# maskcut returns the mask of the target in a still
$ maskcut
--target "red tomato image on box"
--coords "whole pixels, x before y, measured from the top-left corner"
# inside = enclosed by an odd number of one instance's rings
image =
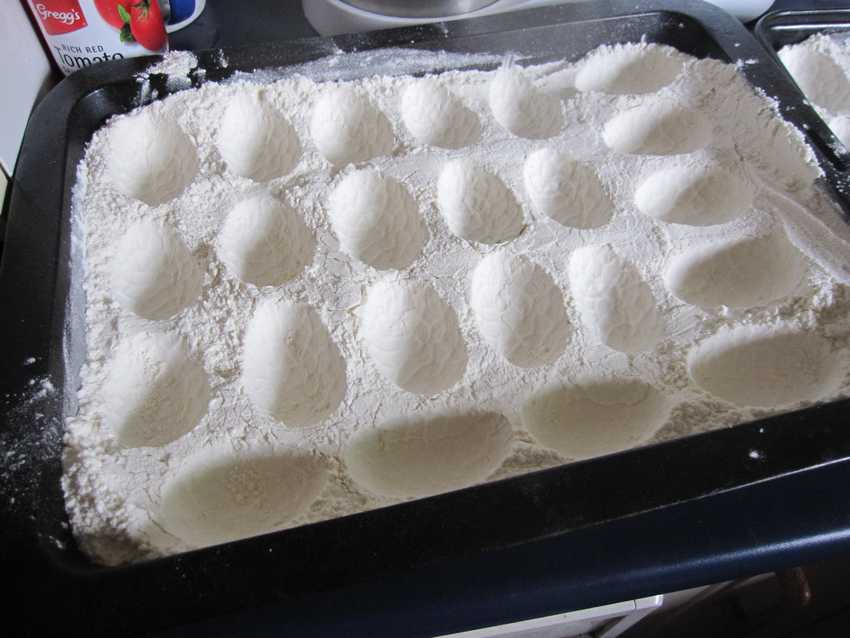
[[[161,8],[156,0],[94,0],[95,4],[100,15],[108,23],[119,30],[119,37],[122,42],[137,42],[150,51],[158,51],[162,49],[167,39]]]
[[[120,29],[124,26],[124,22],[118,11],[118,5],[122,6],[125,10],[129,11],[129,7],[134,0],[94,0],[94,3],[100,15],[105,21],[116,29]]]
[[[157,0],[141,0],[130,6],[130,30],[136,41],[149,50],[154,51],[160,50],[167,41],[167,37],[161,10]]]

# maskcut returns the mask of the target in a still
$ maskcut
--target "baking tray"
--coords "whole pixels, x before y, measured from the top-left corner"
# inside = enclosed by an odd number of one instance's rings
[[[22,634],[196,635],[429,636],[556,613],[754,573],[821,557],[850,545],[850,514],[839,486],[850,482],[850,429],[846,425],[849,401],[841,401],[728,429],[534,473],[442,495],[121,568],[105,568],[91,563],[76,547],[69,530],[60,488],[63,417],[75,408],[74,381],[84,356],[70,263],[74,254],[69,211],[75,168],[91,135],[108,118],[140,104],[138,74],[152,59],[133,59],[97,66],[72,75],[44,98],[29,122],[13,185],[0,284],[5,372],[0,377],[0,568],[11,588],[4,620]],[[398,47],[465,52],[516,53],[536,59],[577,59],[601,43],[648,41],[664,43],[698,57],[748,61],[741,73],[800,117],[801,95],[741,24],[713,6],[698,2],[597,1],[437,25],[224,51],[225,69],[218,50],[198,55],[207,82],[239,72],[268,69],[314,60],[332,53]],[[833,186],[834,158],[818,150],[829,188]],[[152,77],[160,98],[170,92],[164,77]]]
[[[788,73],[777,54],[782,47],[800,42],[813,35],[820,33],[838,33],[850,31],[850,9],[833,9],[829,10],[812,10],[800,11],[794,10],[769,12],[759,19],[754,28],[754,33],[789,79],[796,86],[792,76]],[[830,156],[833,163],[845,172],[850,170],[850,153],[832,132],[827,125],[807,103],[807,111],[804,116],[808,119],[813,115],[809,128],[804,131],[812,142]]]
[[[760,18],[756,24],[754,32],[759,40],[771,51],[777,51],[784,46],[801,42],[810,36],[819,33],[837,33],[850,30],[850,9],[831,9],[827,10],[789,10],[769,12]]]

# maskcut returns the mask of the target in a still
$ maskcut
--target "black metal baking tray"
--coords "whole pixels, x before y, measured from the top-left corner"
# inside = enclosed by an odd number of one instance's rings
[[[790,10],[768,12],[759,19],[754,29],[757,38],[771,51],[777,51],[784,46],[801,42],[810,36],[820,33],[840,33],[850,29],[850,9]]]
[[[769,12],[759,19],[754,28],[753,32],[791,81],[795,82],[783,65],[777,54],[782,47],[799,43],[811,36],[820,33],[838,33],[850,31],[850,9],[831,9],[829,10],[793,10]],[[807,119],[814,115],[814,119],[809,121],[810,127],[804,130],[814,144],[823,149],[837,166],[844,171],[850,170],[850,153],[834,135],[825,122],[819,118],[813,108],[810,113],[804,113]]]
[[[97,66],[70,76],[43,100],[30,120],[14,180],[0,283],[3,373],[0,377],[0,569],[7,581],[5,622],[19,635],[128,635],[158,632],[175,635],[429,636],[539,616],[706,583],[817,558],[850,546],[850,512],[843,494],[850,478],[850,429],[846,425],[849,401],[836,402],[746,425],[539,472],[451,493],[127,567],[107,568],[92,564],[76,547],[68,527],[60,486],[63,416],[74,409],[74,392],[64,393],[83,359],[77,323],[81,308],[72,307],[70,196],[76,166],[92,133],[109,117],[139,105],[139,87],[133,76],[151,62],[135,59]],[[462,52],[514,52],[534,57],[577,59],[601,43],[647,40],[669,44],[693,56],[752,61],[741,69],[749,80],[792,110],[801,105],[801,95],[740,23],[711,5],[690,1],[629,2],[616,0],[567,5],[469,21],[225,51],[226,69],[218,51],[199,54],[208,82],[239,71],[275,68],[340,52],[395,47]],[[151,78],[161,96],[169,92],[163,78]],[[830,181],[832,158],[818,153]]]

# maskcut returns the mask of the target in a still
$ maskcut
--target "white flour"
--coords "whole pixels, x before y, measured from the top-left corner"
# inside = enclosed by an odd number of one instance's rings
[[[85,228],[85,279],[88,358],[83,370],[79,415],[69,418],[63,485],[76,537],[96,560],[113,565],[338,516],[677,436],[724,427],[848,392],[848,244],[828,231],[831,204],[813,183],[819,173],[800,135],[777,117],[767,99],[755,95],[732,65],[693,59],[651,44],[598,50],[584,63],[446,73],[428,78],[380,75],[340,85],[294,76],[268,83],[242,81],[185,91],[115,120],[95,134],[79,169],[74,211]]]
[[[783,47],[779,52],[779,56],[791,75],[813,105],[845,147],[850,149],[850,76],[850,44],[847,39],[820,34],[809,37],[799,44]]]

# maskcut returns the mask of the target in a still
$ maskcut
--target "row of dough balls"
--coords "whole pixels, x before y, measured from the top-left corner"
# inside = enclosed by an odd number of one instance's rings
[[[235,453],[229,445],[222,449],[200,450],[191,456],[178,474],[165,485],[158,518],[165,529],[193,546],[205,546],[272,531],[304,512],[320,496],[329,474],[326,464],[313,454],[294,451]],[[428,496],[479,483],[493,475],[513,451],[512,425],[501,413],[489,411],[441,412],[395,420],[361,431],[347,441],[341,457],[348,475],[366,492],[379,497],[398,499]],[[843,376],[841,359],[823,339],[785,324],[726,327],[692,350],[688,357],[688,372],[696,384],[714,395],[738,405],[780,408],[802,401],[828,398],[836,392]],[[670,396],[643,381],[627,377],[608,377],[554,386],[526,399],[520,410],[521,425],[538,443],[572,459],[590,458],[644,444],[664,426],[676,402]],[[182,373],[168,380],[179,384]],[[241,491],[230,490],[235,480]]]
[[[417,258],[427,240],[427,232],[415,200],[403,184],[372,169],[361,169],[350,172],[341,179],[327,199],[330,220],[343,250],[356,259],[380,270],[406,268]],[[638,187],[633,202],[642,213],[664,222],[700,226],[726,223],[751,208],[754,193],[750,184],[732,175],[715,162],[700,166],[672,166],[654,172]],[[437,205],[450,231],[464,240],[488,244],[500,244],[521,234],[526,222],[519,199],[501,178],[470,159],[456,159],[446,162],[437,181]],[[550,148],[540,148],[529,155],[524,166],[524,186],[535,210],[568,228],[589,229],[601,227],[610,222],[614,206],[593,167]]]
[[[308,510],[324,489],[330,474],[327,463],[310,451],[256,449],[238,452],[229,445],[195,450],[164,487],[156,518],[164,529],[191,546],[202,547],[274,531]],[[347,441],[341,455],[347,474],[365,492],[381,498],[406,499],[443,493],[487,480],[512,453],[513,429],[502,413],[480,411],[440,412],[390,421],[357,433]],[[724,328],[691,351],[688,360],[689,375],[700,387],[723,399],[741,405],[777,408],[832,396],[840,386],[843,372],[840,358],[821,337],[781,324]],[[524,400],[520,413],[522,426],[540,444],[572,459],[590,458],[644,444],[665,425],[675,404],[673,398],[643,381],[627,377],[586,379],[578,384],[558,384]],[[147,356],[159,375],[153,379],[139,374],[132,361],[116,360],[126,377],[124,387],[105,387],[106,418],[122,445],[158,445],[178,437],[193,428],[203,416],[210,393],[201,368],[189,360],[177,339],[164,334],[141,334],[118,357]],[[145,405],[153,391],[165,400]],[[142,432],[160,437],[142,440]],[[120,385],[115,374],[109,383]]]
[[[788,296],[806,273],[806,261],[777,224],[765,234],[697,245],[672,256],[662,276],[668,289],[681,301],[705,308],[753,308]],[[119,243],[109,271],[112,295],[124,309],[150,321],[169,319],[193,303],[201,293],[203,272],[183,242],[170,225],[142,219],[129,227]],[[604,344],[627,353],[651,348],[661,337],[656,301],[635,267],[607,246],[588,246],[572,252],[568,269],[573,295],[589,326]],[[241,280],[257,286],[276,285],[298,276],[313,257],[316,240],[295,211],[263,192],[238,203],[228,215],[216,243],[217,254],[230,272]],[[379,268],[407,266],[421,249],[426,232],[411,197],[405,194],[399,182],[383,180],[393,191],[379,203],[370,200],[370,189],[356,186],[332,216],[342,247],[357,258]],[[494,331],[506,326],[505,315],[565,323],[563,294],[547,272],[526,258],[501,249],[487,256],[476,267],[471,284],[471,304],[483,326],[492,323]],[[549,363],[561,338],[544,339],[538,331],[539,343],[506,336],[489,338],[512,364],[528,366]],[[373,171],[359,171],[344,179],[331,198],[334,212],[333,196],[346,194],[352,178],[381,181]],[[395,225],[381,222],[374,208],[384,210],[389,218],[396,210]],[[548,329],[561,336],[566,331],[551,324]],[[623,307],[615,314],[608,310]]]
[[[121,193],[151,205],[158,205],[174,199],[196,176],[199,163],[195,146],[177,123],[148,109],[113,123],[109,134],[110,158],[107,177]],[[225,111],[215,139],[219,152],[232,173],[261,182],[288,174],[295,167],[303,145],[290,122],[262,98],[262,91],[242,92],[233,97]],[[362,162],[392,153],[397,143],[389,120],[367,96],[349,86],[337,85],[325,92],[313,107],[309,133],[316,148],[331,163],[337,166]],[[606,144],[618,152],[663,155],[691,152],[710,142],[711,127],[699,113],[682,107],[672,100],[655,98],[641,107],[613,117],[602,134]],[[413,139],[422,144],[450,148],[465,147],[478,141],[480,129],[479,117],[431,76],[412,82],[400,99],[402,118]],[[560,97],[541,92],[521,70],[507,66],[495,73],[491,81],[489,103],[495,120],[513,135],[540,140],[558,134],[564,125]],[[579,74],[575,84],[585,90],[600,90],[617,93],[633,87],[591,74]],[[655,52],[656,59],[677,61],[659,78],[660,86],[672,80],[681,68],[681,60]]]
[[[406,268],[420,255],[429,235],[414,198],[402,183],[368,168],[344,175],[328,197],[329,218],[342,249],[352,257],[379,270]],[[279,285],[296,277],[313,260],[315,237],[296,211],[262,191],[238,202],[229,213],[217,240],[217,253],[230,272],[244,282],[260,287]],[[111,273],[113,294],[125,308],[151,321],[169,318],[183,309],[199,295],[202,277],[181,240],[166,227],[144,221],[132,225],[121,240]],[[706,225],[726,222],[746,210],[752,204],[753,192],[749,186],[715,164],[698,168],[674,167],[660,170],[645,180],[635,193],[635,203],[640,211],[667,222]],[[438,180],[438,207],[453,234],[470,241],[492,244],[508,241],[520,233],[525,222],[518,199],[499,177],[468,160],[453,160],[446,163]],[[562,224],[574,228],[592,228],[607,223],[611,216],[612,205],[593,169],[547,147],[531,153],[525,164],[525,186],[536,209]],[[738,306],[733,294],[724,304]]]
[[[335,412],[347,390],[346,362],[316,311],[306,304],[265,299],[260,302],[245,332],[242,356],[242,386],[257,409],[290,427],[319,424]],[[403,390],[424,396],[436,395],[458,384],[466,372],[468,351],[455,310],[428,283],[385,279],[371,286],[360,314],[359,335],[380,375]],[[484,257],[474,269],[470,283],[470,306],[481,337],[500,355],[517,367],[537,367],[553,362],[565,352],[570,332],[564,293],[547,271],[527,257],[501,250]],[[152,346],[146,333],[121,343],[114,364],[117,387],[106,395],[113,397],[112,422],[122,446],[163,445],[193,428],[204,412],[209,386],[201,366],[191,361],[179,343],[162,338]],[[571,254],[567,269],[572,295],[584,325],[595,340],[627,354],[650,350],[664,337],[664,327],[654,295],[635,267],[607,245],[582,247]],[[787,295],[799,282],[806,268],[805,261],[778,228],[771,234],[734,243],[723,251],[706,250],[674,259],[665,279],[677,293],[705,302],[732,296],[746,308]],[[745,404],[752,399],[713,373],[694,380],[722,397]],[[158,419],[147,409],[139,408],[154,392],[174,395],[170,401],[161,401],[151,409],[177,412]],[[128,392],[142,395],[138,406],[125,398]],[[749,352],[747,343],[732,350]],[[741,364],[750,371],[756,360]],[[755,398],[762,395],[747,386]],[[784,391],[782,396],[798,396]]]
[[[159,205],[177,197],[194,179],[198,170],[198,157],[190,139],[175,122],[147,111],[117,120],[110,130],[110,158],[107,175],[110,182],[123,194],[151,205]],[[261,105],[256,95],[239,94],[225,113],[230,114],[234,109],[243,115],[226,117],[218,136],[218,148],[231,172],[259,182],[288,174],[294,167],[300,152],[300,145],[295,132],[285,119],[270,113],[270,107]],[[628,154],[673,155],[695,151],[707,145],[711,138],[711,126],[698,112],[686,109],[669,100],[655,99],[649,103],[616,116],[603,129],[603,139],[612,150]],[[323,115],[323,132],[341,146],[338,150],[326,149],[327,144],[316,142],[325,157],[337,165],[360,162],[391,152],[380,147],[381,135],[373,132],[366,113],[358,115],[364,120],[345,120],[345,130],[335,131],[333,124],[341,116],[338,112],[335,117]],[[366,109],[363,96],[339,100],[349,108]],[[256,115],[246,114],[246,101],[255,103]],[[337,87],[333,92],[353,92],[349,87]],[[446,116],[449,123],[457,126],[458,120]],[[150,131],[157,131],[157,138],[150,139]],[[333,99],[334,108],[340,110],[339,102]],[[468,126],[462,126],[463,131],[473,130]],[[368,152],[357,149],[366,145]]]

